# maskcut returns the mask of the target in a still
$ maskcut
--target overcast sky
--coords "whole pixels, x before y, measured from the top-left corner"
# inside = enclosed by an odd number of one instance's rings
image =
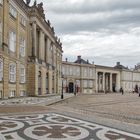
[[[54,26],[56,34],[60,37],[62,42],[64,51],[63,56],[63,61],[67,57],[69,61],[74,61],[77,57],[77,55],[81,55],[85,60],[89,59],[90,62],[94,61],[96,64],[101,65],[114,66],[118,60],[124,65],[127,66],[132,67],[137,64],[140,60],[140,0],[37,0],[37,3],[43,2],[46,15],[46,19],[49,19],[52,25]]]

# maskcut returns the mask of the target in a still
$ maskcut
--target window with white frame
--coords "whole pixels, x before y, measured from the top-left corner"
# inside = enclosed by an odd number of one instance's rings
[[[26,26],[26,20],[24,16],[22,15],[20,15],[20,23],[24,26]]]
[[[25,55],[25,41],[24,37],[20,37],[20,42],[19,40],[20,44],[20,54],[23,58]]]
[[[15,90],[11,90],[9,93],[9,96],[10,98],[15,97]]]
[[[10,31],[9,34],[9,47],[10,51],[15,52],[16,48],[16,33],[14,31]]]
[[[12,82],[16,82],[16,64],[12,63],[10,64],[9,65],[9,81]]]
[[[0,47],[2,47],[2,22],[0,20]]]
[[[25,75],[26,77],[25,72],[25,67],[21,65],[20,70],[20,83],[25,83]]]
[[[26,94],[25,90],[21,90],[20,92],[20,96],[23,96],[21,97],[26,96]]]
[[[0,99],[2,99],[2,90],[0,90]]]
[[[3,0],[0,0],[0,4],[3,5]]]
[[[17,16],[17,11],[11,4],[9,8],[9,13],[12,17],[16,18]]]
[[[0,81],[4,80],[3,79],[3,59],[0,58]]]

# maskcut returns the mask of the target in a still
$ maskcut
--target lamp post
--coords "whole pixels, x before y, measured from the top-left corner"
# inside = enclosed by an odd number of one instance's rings
[[[62,88],[61,99],[65,98],[64,97],[63,92],[63,81],[64,75],[62,73]]]
[[[77,82],[75,80],[75,89],[74,94],[76,97],[77,87]]]

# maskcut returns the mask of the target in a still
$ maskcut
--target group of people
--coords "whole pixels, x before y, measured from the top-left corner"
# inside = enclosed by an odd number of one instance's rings
[[[122,87],[121,86],[120,91],[122,94],[123,96],[124,92],[124,91]],[[140,88],[139,86],[137,93],[138,92],[140,98]],[[135,92],[134,90],[133,93]]]

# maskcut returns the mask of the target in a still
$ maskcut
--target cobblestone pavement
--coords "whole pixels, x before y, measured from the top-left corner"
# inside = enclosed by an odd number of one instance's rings
[[[17,103],[11,104],[8,103],[4,105],[0,105],[0,140],[32,140],[36,139],[45,140],[45,139],[50,140],[85,140],[134,140],[140,140],[140,99],[137,94],[127,94],[123,95],[119,94],[108,94],[106,95],[102,94],[99,95],[85,95],[71,96],[74,97],[65,100],[61,100],[59,95],[59,98],[50,101],[49,103],[45,101],[46,102],[40,100],[43,98],[39,98],[40,102],[33,103],[35,104],[30,103],[26,105]],[[51,104],[56,101],[57,103]],[[60,100],[63,102],[58,102]]]
[[[28,105],[35,105],[39,104],[46,105],[53,104],[51,103],[57,102],[61,100],[60,97],[60,95],[54,95],[54,96],[38,97],[29,97],[13,98],[5,100],[0,100],[0,106],[11,105],[9,106],[16,105],[25,105],[23,106]],[[65,93],[65,99],[72,97],[73,97],[73,94],[71,94]]]
[[[58,103],[58,104],[51,106],[57,109],[66,110],[68,110],[72,112],[82,112],[88,114],[92,114],[107,118],[114,119],[115,119],[126,122],[136,124],[140,124],[140,96],[139,98],[137,94],[127,94],[123,95],[116,93],[116,94],[98,95],[86,95],[76,96],[75,98],[67,100],[62,103]]]
[[[23,115],[5,116],[1,116],[0,119],[0,140],[139,140],[140,136],[122,131],[114,129],[100,125],[93,123],[70,117],[54,113],[47,113],[45,114],[41,114]]]

